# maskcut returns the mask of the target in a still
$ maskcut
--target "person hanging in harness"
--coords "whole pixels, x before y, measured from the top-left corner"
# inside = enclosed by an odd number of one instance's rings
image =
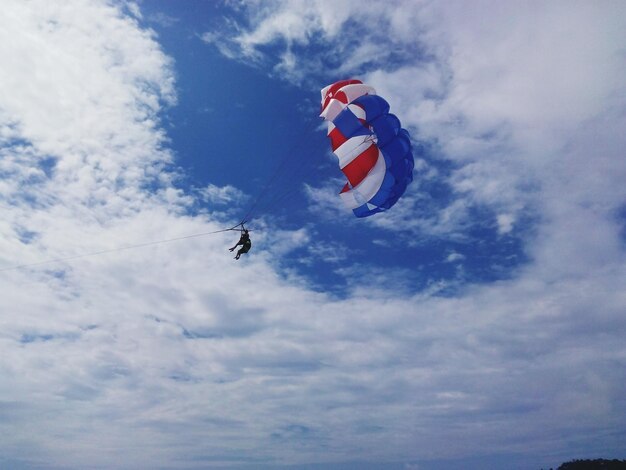
[[[239,259],[241,255],[248,252],[252,246],[248,230],[242,227],[242,232],[239,240],[236,245],[229,249],[232,253],[237,246],[242,245],[242,247],[238,251],[234,259]]]

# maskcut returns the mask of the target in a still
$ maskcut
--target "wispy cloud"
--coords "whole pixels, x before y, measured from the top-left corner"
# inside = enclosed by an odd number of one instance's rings
[[[215,204],[227,204],[238,203],[246,199],[246,195],[240,190],[230,185],[221,187],[211,184],[201,190],[200,191],[201,197],[207,202]]]
[[[623,71],[624,20],[618,4],[528,5],[497,2],[472,6],[407,2],[339,3],[333,11],[320,2],[264,2],[241,6],[249,21],[228,43],[230,53],[255,55],[256,46],[283,41],[290,56],[269,63],[268,71],[291,77],[303,63],[319,68],[322,57],[299,52],[321,31],[325,39],[337,37],[347,21],[357,30],[382,14],[390,44],[415,45],[419,58],[379,56],[373,64],[364,62],[371,43],[359,45],[351,66],[389,98],[397,114],[431,146],[409,195],[391,211],[370,222],[386,229],[410,228],[410,241],[399,232],[397,243],[421,242],[414,234],[452,239],[472,236],[472,208],[487,208],[492,235],[509,241],[529,216],[536,230],[522,233],[529,260],[510,277],[493,282],[429,281],[415,289],[410,273],[355,262],[339,268],[351,283],[341,299],[310,290],[298,277],[278,273],[273,267],[282,254],[298,251],[341,261],[341,245],[316,246],[311,228],[256,235],[244,268],[229,258],[232,233],[1,273],[0,302],[0,463],[17,462],[22,468],[118,466],[122,454],[125,466],[140,468],[298,464],[345,461],[358,455],[368,462],[446,460],[490,452],[542,456],[541,466],[553,466],[583,449],[593,455],[623,450],[624,417],[625,253],[616,211],[625,200]],[[8,266],[223,228],[208,214],[193,216],[180,209],[190,205],[189,196],[175,187],[167,138],[157,119],[162,108],[176,102],[172,59],[163,54],[155,36],[113,3],[76,0],[70,3],[5,1],[0,19],[0,235],[0,262]],[[340,184],[327,191],[310,190],[311,197],[335,211],[343,210],[334,195]],[[208,187],[204,195],[215,201],[240,198],[237,188]],[[453,268],[471,256],[445,250],[442,262]],[[446,193],[439,207],[436,190]]]
[[[329,74],[339,75],[358,72],[363,73],[376,68],[375,63],[400,63],[416,53],[415,39],[421,31],[413,27],[413,22],[421,16],[414,3],[409,1],[399,1],[387,6],[377,3],[342,2],[331,7],[326,1],[289,1],[247,2],[233,11],[234,16],[203,36],[205,41],[214,45],[227,57],[256,65],[284,77],[298,82],[320,77]],[[304,60],[304,49],[312,45],[321,46],[324,51],[314,55],[307,53]],[[233,18],[243,17],[250,26],[245,27]],[[266,49],[268,45],[278,46],[270,50]]]

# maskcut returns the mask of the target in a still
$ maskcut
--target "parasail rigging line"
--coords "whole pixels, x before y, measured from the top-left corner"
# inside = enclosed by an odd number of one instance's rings
[[[298,136],[295,143],[286,151],[282,159],[280,160],[275,169],[250,205],[242,220],[242,225],[255,218],[259,212],[263,212],[276,203],[274,201],[283,199],[282,193],[277,196],[275,187],[281,178],[288,176],[295,171],[288,168],[288,163],[294,159],[293,155],[308,142],[305,138],[319,123],[313,118],[303,131]],[[287,189],[290,194],[294,189]]]
[[[168,239],[155,241],[132,245],[109,249],[86,253],[65,257],[56,258],[32,263],[12,266],[4,268],[0,268],[0,272],[22,269],[57,262],[65,262],[82,258],[123,251],[151,246],[188,239],[201,237],[224,232],[241,230],[236,227],[243,227],[243,223],[240,223],[230,228],[184,236]]]

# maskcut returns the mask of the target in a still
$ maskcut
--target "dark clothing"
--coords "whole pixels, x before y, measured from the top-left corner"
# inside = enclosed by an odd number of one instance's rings
[[[240,255],[248,252],[252,246],[248,231],[244,230],[241,235],[239,240],[235,246],[230,249],[231,253],[237,246],[241,245],[242,246],[238,251],[234,259],[239,259]]]
[[[241,254],[247,253],[250,249],[252,245],[250,239],[247,239],[243,244],[242,249],[241,247],[238,251],[238,255]]]

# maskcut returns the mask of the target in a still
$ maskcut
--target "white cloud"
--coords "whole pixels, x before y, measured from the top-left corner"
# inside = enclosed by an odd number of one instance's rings
[[[320,242],[316,243],[313,243],[307,248],[310,255],[310,259],[318,262],[322,261],[326,263],[339,263],[346,260],[351,250],[347,247],[339,243],[329,243]]]
[[[127,468],[185,468],[265,462],[269,465],[342,461],[357,455],[370,462],[462,457],[488,452],[540,455],[546,468],[584,449],[593,454],[622,449],[624,404],[625,256],[613,210],[624,201],[622,85],[604,74],[623,76],[622,33],[618,4],[573,4],[561,21],[562,4],[525,6],[496,3],[468,12],[453,4],[404,4],[387,12],[400,41],[410,41],[417,30],[438,60],[369,74],[412,125],[438,141],[447,156],[463,164],[448,181],[462,196],[443,209],[413,220],[421,198],[417,179],[408,198],[370,223],[391,227],[416,227],[416,232],[443,237],[463,233],[468,204],[478,201],[493,208],[503,235],[530,204],[539,220],[535,237],[526,241],[532,260],[511,279],[444,294],[446,286],[432,285],[415,295],[402,272],[350,264],[351,294],[340,300],[310,291],[298,278],[283,279],[271,267],[282,254],[311,244],[310,229],[275,233],[253,233],[253,250],[235,265],[227,251],[235,232],[0,273],[0,401],[1,455],[26,467],[117,467],[122,454]],[[207,218],[181,215],[189,199],[171,186],[172,174],[163,170],[171,159],[157,116],[163,103],[175,103],[172,64],[151,35],[109,3],[75,1],[67,4],[5,2],[0,20],[0,194],[4,214],[0,226],[0,259],[3,267],[223,229]],[[305,31],[321,28],[333,37],[352,11],[350,2],[341,2],[337,11],[321,12],[321,2],[306,10]],[[250,47],[285,30],[292,43],[305,41],[307,35],[273,22],[267,9],[267,30],[247,36]],[[338,257],[339,247],[312,246],[313,254]],[[235,198],[236,189],[207,188],[207,194]],[[338,183],[327,204],[344,211],[335,195]],[[376,11],[383,3],[373,3],[355,17]],[[579,26],[585,35],[561,40]],[[156,193],[142,189],[146,182],[158,182]],[[437,178],[433,168],[423,168],[423,178]],[[580,45],[584,61],[576,62],[574,52]],[[543,64],[564,57],[559,68]],[[411,74],[421,79],[410,87]],[[465,22],[468,13],[481,18]]]
[[[200,191],[201,195],[205,201],[217,204],[230,204],[240,202],[246,198],[245,194],[240,190],[231,185],[227,185],[223,187],[219,187],[215,185],[211,184],[204,188]]]
[[[305,228],[294,231],[277,230],[272,233],[271,240],[271,245],[267,246],[267,250],[275,256],[282,256],[294,250],[306,247],[310,240],[310,236]]]
[[[498,232],[500,234],[506,234],[511,232],[515,221],[515,217],[510,214],[500,214],[497,216]]]
[[[58,182],[63,179],[64,192],[80,201],[90,198],[99,203],[105,203],[92,188],[96,185],[112,189],[120,185],[125,187],[115,196],[129,202],[140,195],[131,190],[142,181],[158,178],[158,165],[169,160],[167,152],[160,149],[164,136],[158,128],[156,115],[160,106],[159,100],[173,103],[173,78],[169,70],[168,59],[153,44],[149,33],[136,29],[133,21],[122,16],[105,3],[97,3],[88,8],[84,2],[70,5],[50,5],[46,8],[33,8],[33,4],[8,4],[5,9],[0,51],[0,58],[6,65],[0,75],[1,107],[8,116],[19,116],[18,125],[20,136],[31,144],[37,153],[30,156],[35,167],[42,159],[51,157],[56,160],[55,177]],[[95,37],[73,23],[79,20],[100,30],[101,36]],[[119,119],[125,120],[126,127],[119,127]],[[26,34],[34,28],[37,34]],[[102,22],[103,16],[112,20]]]
[[[397,53],[398,47],[394,50],[380,47],[380,43],[388,41],[387,31],[392,28],[401,33],[397,45],[415,38],[420,32],[414,28],[413,20],[421,16],[414,2],[408,0],[394,2],[394,8],[376,3],[344,1],[331,5],[325,0],[297,1],[246,2],[236,9],[238,14],[244,14],[251,27],[247,28],[232,20],[226,20],[219,31],[210,31],[201,36],[206,42],[212,44],[227,57],[265,68],[269,64],[275,74],[296,82],[306,81],[308,77],[318,76],[320,70],[327,68],[328,61],[336,62],[333,72],[337,75],[352,73],[355,69],[376,61],[385,60]],[[312,42],[325,45],[324,56],[309,56],[304,60],[293,52],[294,48],[308,45]],[[269,45],[281,45],[281,50],[276,55],[262,50]],[[367,26],[356,31],[350,28],[350,23]]]
[[[451,263],[455,262],[460,261],[466,258],[463,254],[454,251],[447,255],[445,262],[446,261]]]
[[[338,194],[342,186],[342,181],[338,179],[334,181],[330,181],[322,187],[317,188],[309,185],[305,185],[305,193],[311,202],[310,211],[316,213],[319,217],[324,217],[330,220],[339,215],[349,213],[349,211],[341,201]]]

